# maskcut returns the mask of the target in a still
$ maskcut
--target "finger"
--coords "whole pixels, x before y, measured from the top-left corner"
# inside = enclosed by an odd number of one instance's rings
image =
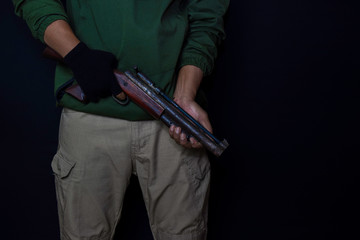
[[[127,97],[125,93],[123,92],[122,92],[118,94],[114,94],[115,97],[121,101],[122,101],[126,100],[126,96]]]
[[[189,141],[191,145],[192,148],[201,148],[202,146],[203,145],[194,138],[192,136]]]
[[[174,138],[175,130],[175,126],[173,125],[171,125],[169,129],[169,134],[171,138]]]
[[[180,136],[180,145],[181,145],[187,148],[192,148],[192,144],[189,142],[185,133],[181,133]]]
[[[191,148],[192,147],[190,142],[187,141],[186,134],[185,134],[181,132],[181,128],[179,127],[175,127],[174,134],[173,133],[173,138],[176,142],[178,144],[182,146],[187,148]]]
[[[179,144],[180,144],[180,140],[181,128],[179,127],[175,127],[174,133],[173,135],[173,139]]]
[[[187,148],[201,148],[202,146],[202,144],[197,141],[192,137],[191,136],[189,140],[185,133],[181,133],[181,128],[174,125],[171,125],[169,129],[169,133],[170,137],[174,139],[176,143],[183,146]]]

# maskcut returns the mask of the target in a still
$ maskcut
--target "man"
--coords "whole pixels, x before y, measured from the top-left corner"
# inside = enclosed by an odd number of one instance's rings
[[[123,90],[116,84],[112,69],[128,70],[136,65],[183,108],[211,132],[211,125],[206,113],[195,101],[202,78],[211,72],[217,52],[217,46],[224,37],[222,18],[228,6],[228,0],[87,0],[67,1],[65,10],[59,0],[13,0],[16,13],[26,20],[34,36],[44,42],[63,57],[65,62],[57,65],[55,79],[56,94],[68,80],[74,77],[83,90],[90,103],[84,104],[67,95],[59,95],[58,104],[64,107],[61,118],[59,134],[59,148],[52,162],[52,168],[55,174],[61,238],[68,240],[108,240],[113,238],[115,227],[120,217],[124,193],[132,173],[138,176],[149,217],[151,228],[155,239],[191,240],[206,239],[207,229],[207,208],[210,168],[205,151],[193,137],[189,141],[178,126],[171,126],[169,130],[158,121],[152,120],[150,116],[132,102],[125,106],[118,105],[109,95],[119,95]]]

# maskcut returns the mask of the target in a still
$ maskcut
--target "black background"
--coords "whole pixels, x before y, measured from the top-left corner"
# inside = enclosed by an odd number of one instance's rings
[[[360,199],[356,198],[359,187],[354,182],[358,178],[359,144],[360,63],[359,56],[359,6],[351,1],[321,0],[232,0],[226,19],[227,38],[222,46],[213,76],[208,80],[209,112],[216,135],[228,139],[230,146],[219,159],[211,158],[213,169],[209,219],[209,239],[359,239],[359,230],[357,206]],[[43,45],[33,39],[23,20],[16,17],[10,1],[2,1],[0,10],[1,52],[0,118],[1,148],[1,199],[2,239],[33,239],[40,240],[59,239],[55,192],[50,162],[57,148],[57,134],[60,110],[55,107],[53,88],[54,63],[41,57]],[[117,239],[145,240],[152,239],[144,205],[135,177],[128,190],[123,217],[117,231]]]

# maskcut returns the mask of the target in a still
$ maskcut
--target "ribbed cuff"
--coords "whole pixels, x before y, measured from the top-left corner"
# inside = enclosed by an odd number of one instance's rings
[[[187,57],[183,57],[181,60],[179,67],[179,69],[184,66],[187,65],[193,65],[200,68],[203,71],[204,77],[210,75],[212,71],[212,64],[209,63],[206,58],[205,58],[201,56],[193,57],[194,56],[191,56]]]

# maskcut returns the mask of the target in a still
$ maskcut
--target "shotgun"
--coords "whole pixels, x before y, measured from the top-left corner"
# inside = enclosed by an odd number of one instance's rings
[[[181,127],[183,133],[187,134],[187,138],[193,137],[205,147],[210,152],[216,156],[219,157],[229,145],[226,140],[220,141],[214,136],[204,127],[192,117],[175,102],[171,99],[148,78],[136,68],[134,72],[128,71],[122,72],[114,69],[114,74],[119,84],[124,92],[127,96],[122,95],[113,97],[117,102],[123,105],[127,104],[127,97],[147,112],[153,117],[160,120],[169,127],[173,125]],[[78,84],[75,84],[65,89],[65,92],[80,101],[86,104],[86,97]],[[62,57],[49,47],[47,47],[43,53],[44,56],[51,59],[62,61]]]

